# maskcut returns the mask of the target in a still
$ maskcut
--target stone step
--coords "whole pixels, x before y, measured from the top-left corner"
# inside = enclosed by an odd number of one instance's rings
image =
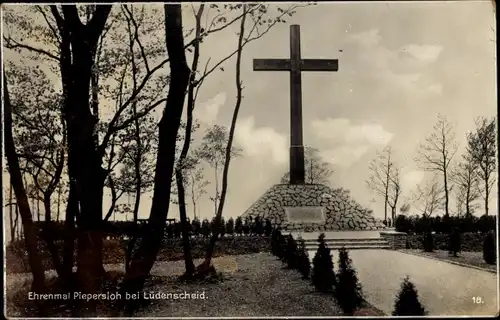
[[[331,250],[338,250],[342,248],[349,250],[371,249],[391,249],[391,247],[387,244],[361,244],[359,245],[354,245],[340,246],[336,245],[332,246],[329,245],[328,248]],[[311,251],[316,251],[317,249],[317,245],[316,247],[310,246],[306,246],[306,250]]]
[[[388,245],[356,245],[352,246],[328,246],[328,248],[332,251],[340,250],[340,249],[344,248],[348,250],[370,250],[368,249],[375,250],[386,249],[390,249],[392,248]],[[308,251],[316,251],[318,247],[306,247],[307,252]]]
[[[345,246],[364,245],[385,245],[389,243],[385,240],[377,240],[375,241],[335,241],[325,242],[327,246]],[[310,246],[313,247],[317,247],[319,243],[305,243],[306,247]]]
[[[390,245],[385,239],[381,238],[354,238],[352,239],[326,239],[325,242],[328,247],[332,250],[337,250],[343,248],[350,250],[357,249],[390,249]],[[317,250],[318,244],[317,240],[306,240],[305,245],[307,250]]]
[[[335,238],[325,239],[326,244],[327,243],[340,242],[374,242],[381,241],[385,242],[387,241],[383,238],[377,237],[379,238],[341,238],[337,239]],[[308,240],[304,240],[305,244],[318,244],[318,243],[317,239],[306,239]]]

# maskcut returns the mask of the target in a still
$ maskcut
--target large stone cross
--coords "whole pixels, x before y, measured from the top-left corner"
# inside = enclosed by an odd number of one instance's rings
[[[302,100],[301,77],[301,71],[338,71],[338,60],[330,59],[302,59],[300,51],[300,25],[290,25],[290,59],[253,59],[253,71],[290,71],[290,101],[291,105],[290,144],[290,184],[305,184],[305,179],[303,135],[302,118]]]

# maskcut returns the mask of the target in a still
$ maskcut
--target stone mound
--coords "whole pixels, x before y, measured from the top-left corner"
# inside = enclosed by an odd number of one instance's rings
[[[248,216],[254,217],[259,216],[265,219],[269,218],[274,224],[287,231],[303,231],[307,232],[322,231],[345,230],[370,230],[383,229],[384,227],[382,223],[374,218],[371,210],[363,208],[363,207],[350,198],[349,191],[341,188],[337,189],[333,189],[325,185],[313,184],[298,185],[278,184],[272,187],[262,196],[248,209],[243,213],[243,217]],[[285,211],[285,207],[307,207],[323,207],[324,216],[324,222],[295,223],[289,222]]]

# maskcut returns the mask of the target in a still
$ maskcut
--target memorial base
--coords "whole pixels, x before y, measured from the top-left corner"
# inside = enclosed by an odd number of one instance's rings
[[[385,227],[374,218],[371,211],[362,207],[350,198],[349,191],[342,189],[333,189],[325,185],[313,184],[296,185],[284,184],[277,184],[272,187],[253,204],[242,216],[259,216],[264,219],[270,219],[273,225],[281,227],[284,231],[297,232],[316,232],[349,230],[353,231],[372,230],[379,230]]]

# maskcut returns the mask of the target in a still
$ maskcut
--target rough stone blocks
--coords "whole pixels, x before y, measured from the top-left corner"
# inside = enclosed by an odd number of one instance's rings
[[[247,210],[243,214],[243,216],[259,216],[265,219],[268,218],[276,225],[287,231],[298,230],[307,231],[362,230],[369,230],[382,229],[385,227],[373,217],[371,211],[362,207],[350,198],[348,190],[341,189],[332,189],[325,185],[311,184],[300,185],[278,184],[272,187]],[[308,212],[307,207],[322,207],[324,214],[324,221],[313,222],[305,216],[303,223],[297,221],[296,217],[293,222],[289,221],[285,209],[290,207],[301,208],[304,212]]]

